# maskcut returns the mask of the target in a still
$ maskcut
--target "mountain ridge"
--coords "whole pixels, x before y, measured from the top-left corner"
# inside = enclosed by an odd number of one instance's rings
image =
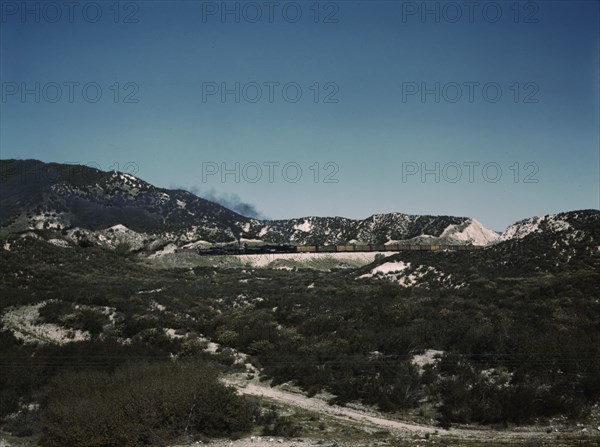
[[[132,249],[154,251],[169,244],[179,247],[190,247],[214,243],[272,243],[302,245],[354,244],[369,243],[377,244],[404,243],[488,245],[526,236],[542,228],[566,229],[565,223],[554,223],[541,216],[525,219],[510,226],[500,235],[486,228],[474,218],[450,216],[414,215],[397,212],[374,214],[364,219],[311,216],[288,219],[261,220],[244,216],[185,190],[159,188],[133,175],[117,171],[104,171],[86,166],[43,162],[36,160],[0,160],[0,183],[2,187],[0,228],[5,233],[34,233],[47,239],[63,240],[67,243],[99,245],[113,248],[122,243],[128,243]]]

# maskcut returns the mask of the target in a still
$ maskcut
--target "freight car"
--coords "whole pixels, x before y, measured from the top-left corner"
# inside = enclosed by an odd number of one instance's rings
[[[272,245],[250,246],[244,246],[243,251],[244,254],[254,254],[277,253],[294,253],[297,251],[295,246],[284,244],[286,245]]]
[[[446,250],[467,251],[481,249],[481,246],[465,245],[435,244],[369,244],[355,245],[351,244],[337,245],[299,245],[297,246],[284,244],[282,245],[259,245],[253,246],[229,244],[221,244],[208,248],[197,249],[198,254],[205,255],[229,255],[252,254],[302,253],[336,253],[360,252],[389,251],[393,252],[406,251],[439,251]]]
[[[317,249],[316,245],[306,245],[302,246],[296,246],[296,251],[300,253],[313,253],[317,251]]]
[[[328,253],[335,252],[339,251],[337,249],[338,246],[334,245],[321,245],[317,246],[317,252],[323,252]]]

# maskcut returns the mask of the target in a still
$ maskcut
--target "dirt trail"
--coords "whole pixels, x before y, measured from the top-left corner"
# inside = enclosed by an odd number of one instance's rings
[[[244,383],[229,381],[225,381],[229,384],[235,386],[240,394],[265,397],[284,404],[327,415],[350,422],[368,425],[379,428],[402,433],[436,434],[443,436],[491,440],[534,438],[540,440],[545,438],[553,439],[557,434],[547,434],[541,427],[537,429],[523,429],[519,431],[511,430],[479,429],[451,428],[447,430],[432,426],[421,425],[387,418],[382,415],[353,409],[336,405],[331,405],[320,399],[307,397],[303,395],[251,382]],[[591,438],[599,438],[596,433],[588,433]]]
[[[330,405],[322,400],[311,398],[294,393],[250,383],[244,387],[238,389],[241,394],[266,397],[283,403],[307,410],[329,415],[352,422],[367,422],[384,428],[426,433],[434,433],[437,429],[433,427],[422,426],[414,424],[409,424],[386,419],[370,415],[356,410],[335,405]]]

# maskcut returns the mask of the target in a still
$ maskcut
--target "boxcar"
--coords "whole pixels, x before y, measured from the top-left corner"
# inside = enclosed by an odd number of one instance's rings
[[[316,252],[316,246],[314,245],[305,245],[301,246],[297,246],[297,252],[301,253],[312,252]]]
[[[414,251],[421,249],[419,245],[412,244],[410,245],[409,246],[409,250]]]
[[[371,251],[370,245],[357,245],[354,247],[354,251]]]
[[[351,252],[355,251],[355,246],[353,245],[337,245],[336,248],[338,252]]]
[[[398,247],[400,247],[396,244],[386,244],[385,247],[385,251],[398,251]]]
[[[336,246],[334,245],[321,245],[317,246],[317,252],[336,252]]]
[[[382,244],[377,244],[375,245],[371,245],[371,251],[384,251],[386,250],[386,246]]]

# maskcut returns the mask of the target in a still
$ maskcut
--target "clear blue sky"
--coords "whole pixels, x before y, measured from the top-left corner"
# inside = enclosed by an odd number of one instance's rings
[[[423,11],[423,2],[363,1],[320,2],[318,18],[313,2],[242,2],[159,1],[121,2],[115,16],[114,2],[79,2],[71,10],[62,3],[27,2],[27,11],[20,2],[2,2],[0,29],[0,73],[2,84],[0,151],[2,158],[34,158],[46,161],[92,163],[104,169],[134,161],[138,176],[161,187],[183,186],[205,196],[236,195],[271,218],[332,215],[360,218],[383,212],[472,216],[498,231],[527,216],[600,206],[599,159],[599,6],[597,1],[563,1],[519,2],[516,10],[512,1],[482,2],[471,11],[467,2],[426,2],[430,11]],[[220,169],[223,162],[234,172],[239,162],[240,183],[233,176],[209,175],[208,169]],[[432,172],[425,177],[407,172],[423,165],[434,173],[439,162],[439,183]],[[221,86],[234,91],[238,82],[240,91],[221,98]],[[462,168],[462,178],[452,184],[457,165]],[[270,183],[267,162],[277,163]],[[296,167],[302,167],[302,176],[295,184]],[[497,182],[485,181],[496,178],[498,165],[503,171]],[[473,162],[473,179],[470,183],[468,162]],[[303,95],[293,102],[298,85]],[[257,164],[263,176],[255,181]],[[315,163],[321,168],[315,183]],[[328,174],[338,183],[325,183]],[[422,87],[433,92],[421,97]],[[97,87],[103,91],[96,101]],[[257,98],[257,84],[263,95]]]

